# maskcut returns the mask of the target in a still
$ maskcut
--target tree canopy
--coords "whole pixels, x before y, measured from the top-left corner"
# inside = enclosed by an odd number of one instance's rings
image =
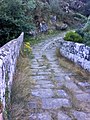
[[[35,5],[35,0],[1,0],[0,3],[0,27],[1,25],[0,34],[0,46],[1,46],[7,42],[11,39],[12,39],[18,36],[22,31],[27,32],[29,30],[34,27],[33,20],[32,13],[35,8],[36,4]]]

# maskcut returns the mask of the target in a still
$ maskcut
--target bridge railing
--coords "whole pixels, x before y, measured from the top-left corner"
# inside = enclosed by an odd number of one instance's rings
[[[66,41],[62,40],[61,42],[60,49],[60,54],[65,57],[72,61],[86,70],[90,72],[90,47],[85,45],[86,44],[83,44],[71,42]]]
[[[20,33],[22,34],[16,39],[14,39],[9,42],[0,48],[0,105],[2,102],[3,110],[6,106],[8,101],[9,102],[10,101],[10,97],[11,89],[13,78],[15,71],[17,59],[19,55],[21,46],[23,42],[24,33]]]

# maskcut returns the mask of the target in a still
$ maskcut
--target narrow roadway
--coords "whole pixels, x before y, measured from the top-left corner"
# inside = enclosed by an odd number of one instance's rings
[[[61,57],[62,58],[57,57],[56,52],[56,47],[54,44],[50,44],[57,39],[59,39],[59,37],[55,37],[55,38],[47,40],[42,42],[37,45],[33,46],[32,51],[34,53],[32,53],[34,57],[29,61],[31,61],[31,65],[29,69],[27,69],[33,72],[27,76],[32,79],[32,81],[30,87],[28,88],[30,93],[31,98],[29,99],[27,103],[29,111],[29,115],[27,119],[25,120],[90,120],[90,76],[87,76],[87,74],[83,73],[78,70],[77,71],[79,72],[75,72],[74,67],[77,67],[74,65],[70,65],[70,63],[63,60],[65,60],[65,59]],[[70,66],[69,68],[66,66]],[[19,120],[21,119],[16,119]]]

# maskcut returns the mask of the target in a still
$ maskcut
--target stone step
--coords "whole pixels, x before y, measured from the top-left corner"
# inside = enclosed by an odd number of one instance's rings
[[[58,98],[49,98],[45,99],[42,99],[42,108],[45,109],[59,109],[63,107],[69,108],[73,107],[72,106],[69,100],[68,99]]]

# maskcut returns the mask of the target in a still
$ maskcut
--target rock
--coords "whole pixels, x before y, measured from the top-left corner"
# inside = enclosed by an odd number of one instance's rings
[[[35,37],[37,35],[37,31],[35,30],[33,30],[29,32],[28,35],[32,37]]]
[[[89,119],[86,113],[79,111],[74,111],[73,114],[77,120],[89,120]]]
[[[33,102],[29,102],[28,105],[30,109],[35,108],[37,108],[37,102],[35,101],[31,101]]]
[[[66,30],[68,26],[67,24],[64,24],[60,25],[56,25],[56,30]]]
[[[58,120],[71,120],[71,118],[67,115],[62,112],[59,112],[58,115]]]
[[[31,93],[32,93],[33,96],[36,96],[42,98],[49,98],[53,96],[54,95],[52,90],[50,89],[34,89],[36,90],[33,89]]]
[[[63,90],[57,90],[57,94],[58,96],[63,98],[68,97],[67,93]]]
[[[35,114],[35,113],[30,115],[30,120],[51,120],[51,115],[48,115],[50,114],[46,112],[44,113],[39,113]]]
[[[67,24],[63,24],[61,27],[61,30],[66,30],[68,26]]]
[[[88,93],[85,93],[81,94],[77,94],[76,96],[77,100],[87,103],[90,103],[90,94]]]

